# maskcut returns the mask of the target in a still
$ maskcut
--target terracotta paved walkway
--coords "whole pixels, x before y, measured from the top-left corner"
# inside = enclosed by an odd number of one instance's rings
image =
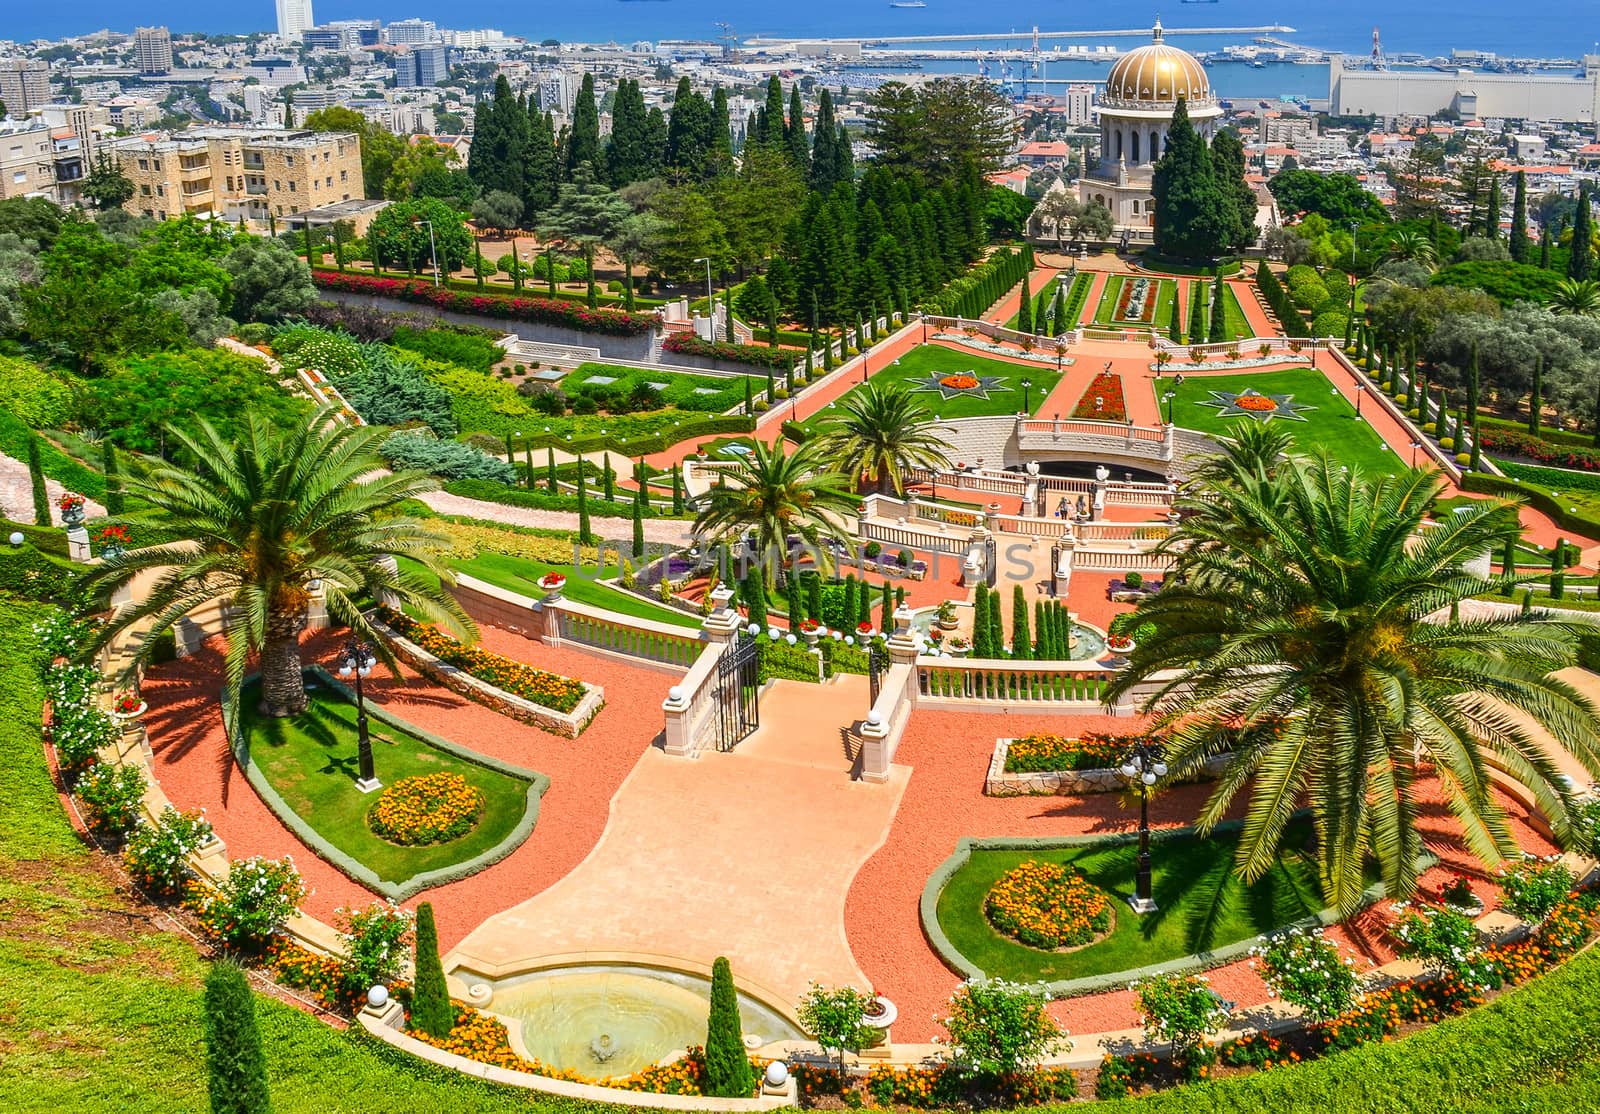
[[[844,938],[843,915],[846,893],[859,865],[882,843],[905,787],[905,770],[882,786],[850,781],[845,742],[830,712],[840,709],[859,718],[867,706],[866,678],[849,677],[820,691],[814,685],[780,681],[762,696],[763,729],[729,753],[707,753],[691,761],[648,750],[612,800],[610,822],[594,853],[565,878],[534,897],[490,918],[461,942],[448,959],[486,973],[523,969],[542,958],[580,951],[658,956],[702,966],[726,954],[739,980],[769,995],[773,1005],[792,1007],[811,981],[867,986]]]

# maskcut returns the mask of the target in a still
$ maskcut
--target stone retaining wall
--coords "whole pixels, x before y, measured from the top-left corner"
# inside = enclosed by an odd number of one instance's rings
[[[513,719],[568,738],[575,738],[582,733],[604,705],[603,687],[579,680],[586,693],[570,714],[539,705],[495,687],[456,667],[442,661],[375,619],[373,623],[404,661],[429,679]]]
[[[985,795],[1001,797],[1029,795],[1074,795],[1120,791],[1126,787],[1126,782],[1115,768],[1031,772],[1006,772],[1005,766],[1011,738],[999,738],[996,743],[985,781]],[[1200,773],[1183,781],[1211,780],[1218,776],[1232,755],[1222,754],[1208,759]]]

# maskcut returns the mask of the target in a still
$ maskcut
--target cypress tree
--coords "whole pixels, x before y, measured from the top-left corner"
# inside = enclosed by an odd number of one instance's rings
[[[1528,425],[1529,433],[1537,436],[1540,430],[1542,405],[1542,382],[1544,363],[1544,356],[1542,352],[1537,353],[1530,394]]]
[[[803,616],[802,590],[799,576],[794,569],[789,569],[785,576],[786,598],[786,610],[791,631],[796,631]]]
[[[1562,599],[1564,595],[1564,576],[1566,543],[1564,538],[1560,538],[1551,551],[1551,561],[1550,594],[1553,599]]]
[[[636,559],[642,557],[645,552],[645,543],[643,513],[645,501],[647,497],[646,490],[642,481],[633,501],[632,512],[632,541],[633,555]]]
[[[1025,660],[1032,658],[1031,645],[1028,627],[1028,608],[1022,584],[1015,584],[1013,591],[1013,608],[1012,651],[1014,658]]]
[[[809,183],[812,189],[824,196],[830,194],[834,185],[838,180],[838,171],[836,149],[836,121],[834,107],[830,91],[824,88],[819,95],[818,111],[814,123]]]
[[[606,502],[615,502],[615,473],[610,463],[608,454],[603,454],[602,459],[603,463],[602,472],[603,497]]]
[[[744,376],[744,414],[748,416],[753,413],[753,401],[752,390],[749,376]]]
[[[683,514],[684,508],[684,502],[680,467],[675,465],[672,469],[672,513],[676,516]]]
[[[515,461],[513,440],[512,436],[509,432],[504,435],[504,441],[506,452],[507,461],[514,466]]]
[[[1552,235],[1550,227],[1546,225],[1541,228],[1539,267],[1545,270],[1551,270],[1551,257]]]
[[[1491,241],[1498,241],[1500,234],[1500,216],[1502,204],[1502,192],[1499,177],[1491,177],[1483,231],[1483,236]]]
[[[566,174],[569,179],[580,164],[588,163],[598,177],[603,176],[604,168],[601,163],[599,122],[593,75],[586,72],[574,103],[571,126],[566,151]]]
[[[1187,340],[1190,344],[1200,344],[1205,336],[1204,315],[1202,306],[1205,284],[1195,279],[1188,284],[1188,292],[1190,301]]]
[[[769,406],[774,405],[776,401],[775,388],[774,369],[769,365],[766,370],[766,378],[765,397]]]
[[[1527,233],[1527,215],[1526,172],[1518,169],[1514,177],[1513,210],[1510,237],[1509,249],[1512,260],[1519,263],[1527,263],[1530,249]]]
[[[1516,570],[1515,560],[1516,554],[1516,537],[1508,534],[1504,545],[1501,566],[1502,575],[1508,578],[1514,575]],[[1512,595],[1514,585],[1508,581],[1501,587],[1501,595],[1508,597]]]
[[[1034,328],[1031,296],[1028,276],[1024,274],[1021,285],[1021,298],[1017,318],[1017,330],[1025,334],[1033,334]]]
[[[418,905],[415,933],[415,972],[410,1027],[437,1038],[447,1037],[454,1025],[454,1009],[450,1000],[440,957],[433,907],[429,901]]]
[[[30,432],[28,436],[28,464],[35,521],[37,525],[48,527],[52,524],[49,496],[42,467],[38,437]]]
[[[988,637],[989,627],[987,619],[988,587],[981,582],[976,586],[973,606],[972,657],[984,660],[993,656],[988,645]]]
[[[531,98],[528,108],[528,153],[523,176],[524,223],[532,225],[536,214],[542,213],[554,203],[557,193],[559,174],[559,160],[552,118],[538,108]]]
[[[242,969],[234,963],[223,961],[213,965],[206,975],[203,999],[209,1104],[212,1114],[270,1114],[272,1107],[268,1086],[265,1061],[251,992]]]
[[[1005,638],[1001,596],[998,589],[992,589],[989,598],[989,608],[990,642],[993,654],[997,658],[1005,656]]]
[[[1470,452],[1470,466],[1473,471],[1481,471],[1481,441],[1479,424],[1475,417],[1471,424],[1471,430],[1472,444]]]
[[[768,624],[768,615],[764,571],[759,560],[751,563],[745,577],[744,594],[749,621],[765,629]]]
[[[476,284],[480,290],[485,286],[485,277],[483,273],[481,242],[474,236],[474,273]]]
[[[114,442],[108,437],[102,441],[102,462],[106,488],[106,511],[112,517],[123,515],[125,508],[125,500],[120,473],[119,459]]]
[[[1466,420],[1468,425],[1475,428],[1477,424],[1478,396],[1480,381],[1478,351],[1477,343],[1473,344],[1468,380],[1466,386]]]
[[[1182,259],[1210,259],[1228,248],[1236,231],[1237,217],[1218,185],[1205,140],[1192,126],[1185,97],[1178,98],[1168,130],[1165,151],[1154,166],[1155,246],[1162,255]]]
[[[858,587],[854,574],[848,574],[844,580],[843,599],[839,626],[848,631],[856,621],[855,617],[859,609],[858,600]]]
[[[806,580],[806,616],[819,622],[823,622],[822,597],[822,588],[820,575],[813,572]]]
[[[532,460],[531,441],[524,439],[524,463],[526,472],[525,477],[526,486],[531,489],[534,484],[534,468]]]
[[[892,631],[894,626],[893,614],[894,610],[893,593],[890,584],[886,581],[881,586],[879,630],[887,633]]]
[[[1592,242],[1594,235],[1594,224],[1589,183],[1585,181],[1580,187],[1577,208],[1572,233],[1570,257],[1568,263],[1568,277],[1581,281],[1594,278],[1594,257],[1592,249]]]
[[[785,127],[784,136],[791,162],[803,180],[810,174],[810,155],[804,121],[803,108],[798,81],[791,88],[788,117]]]
[[[577,465],[578,539],[580,544],[593,544],[594,536],[591,529],[586,490],[587,486],[583,459],[580,455]]]
[[[1182,319],[1180,301],[1175,292],[1171,305],[1168,327],[1169,340],[1176,344],[1183,341]]]
[[[552,445],[547,450],[546,479],[548,491],[552,494],[559,494],[558,470]]]
[[[707,1038],[705,1048],[706,1093],[711,1096],[729,1098],[748,1098],[754,1090],[754,1080],[749,1059],[745,1048],[736,990],[732,979],[729,961],[723,956],[714,961],[711,983]]]
[[[1224,310],[1224,293],[1223,280],[1220,273],[1216,277],[1212,290],[1210,309],[1210,317],[1209,342],[1220,343],[1227,341],[1226,316]]]
[[[1034,638],[1033,657],[1038,660],[1049,660],[1049,651],[1046,633],[1046,627],[1044,601],[1037,598],[1034,602]]]
[[[870,583],[863,578],[859,586],[858,609],[854,620],[858,625],[864,623],[870,624],[872,619],[872,592]]]

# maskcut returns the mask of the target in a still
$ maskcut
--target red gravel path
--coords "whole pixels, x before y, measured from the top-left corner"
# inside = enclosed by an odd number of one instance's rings
[[[416,726],[493,757],[545,773],[551,778],[533,834],[514,854],[470,878],[425,892],[410,903],[428,899],[434,903],[442,946],[447,949],[488,916],[537,893],[568,873],[595,845],[608,820],[610,799],[662,725],[660,706],[673,677],[566,648],[551,648],[492,627],[482,630],[484,647],[545,669],[602,683],[608,704],[578,740],[567,740],[519,723],[407,673],[404,686],[376,673],[367,686],[369,698]],[[146,718],[154,751],[156,777],[177,808],[203,807],[232,856],[292,854],[311,891],[304,911],[327,921],[339,906],[365,905],[374,895],[314,855],[276,819],[235,767],[225,743],[218,701],[221,656],[212,651],[151,670],[142,691],[152,707]],[[307,663],[330,660],[333,639],[325,634],[308,639],[302,654]]]
[[[1118,794],[1060,797],[986,798],[982,793],[983,778],[996,737],[1042,732],[1132,731],[1140,721],[1105,717],[1000,716],[995,714],[918,711],[909,725],[895,760],[915,770],[888,839],[853,881],[846,907],[846,931],[855,958],[877,991],[897,1002],[902,1020],[895,1029],[899,1041],[922,1042],[939,1034],[933,1016],[943,1012],[958,979],[934,954],[922,933],[917,904],[926,881],[962,837],[1076,835],[1135,830],[1137,814],[1121,807]],[[1491,907],[1497,890],[1482,880],[1484,870],[1460,847],[1458,826],[1445,813],[1427,785],[1423,827],[1428,844],[1444,862],[1424,876],[1425,887],[1437,886],[1450,870],[1477,877],[1473,888]],[[1132,993],[1124,990],[1056,1003],[1051,1010],[1073,1033],[1081,1034],[1137,1027]],[[1167,791],[1151,804],[1152,822],[1159,827],[1190,823],[1211,786],[1194,784]],[[1210,972],[1216,990],[1245,1009],[1267,1001],[1266,988],[1243,961]],[[1376,963],[1394,958],[1383,943],[1380,913],[1374,909],[1346,929],[1333,930],[1333,937]],[[1520,807],[1502,798],[1522,846],[1543,855],[1554,849],[1524,825]]]

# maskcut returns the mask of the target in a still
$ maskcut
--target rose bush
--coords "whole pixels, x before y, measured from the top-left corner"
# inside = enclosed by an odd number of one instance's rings
[[[550,325],[582,331],[624,336],[642,334],[654,328],[657,321],[655,314],[635,313],[613,309],[589,309],[582,303],[553,299],[464,292],[445,287],[436,287],[428,280],[383,278],[351,272],[335,272],[313,269],[313,281],[319,288],[372,296],[378,296],[431,305],[446,311]]]

